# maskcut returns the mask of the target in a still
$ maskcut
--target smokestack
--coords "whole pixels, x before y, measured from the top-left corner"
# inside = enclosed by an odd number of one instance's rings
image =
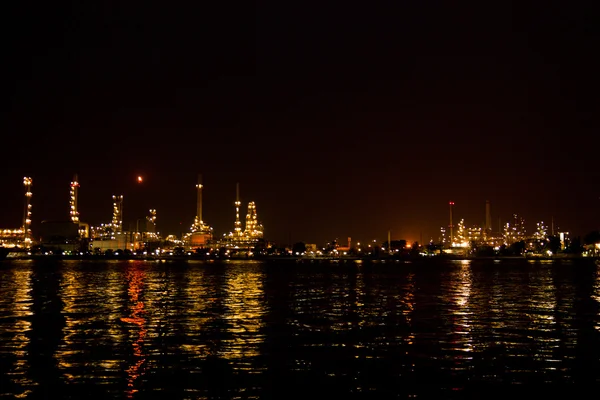
[[[492,230],[491,214],[491,210],[490,201],[488,200],[486,200],[486,220],[485,224],[486,224],[485,228],[487,232],[491,232]]]
[[[198,190],[197,195],[197,219],[200,224],[202,221],[202,187],[203,189],[202,180],[202,176],[200,173],[198,176],[198,182],[196,186]]]

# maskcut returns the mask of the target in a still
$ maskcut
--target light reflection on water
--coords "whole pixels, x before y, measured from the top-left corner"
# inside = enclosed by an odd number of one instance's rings
[[[575,262],[553,262],[461,261],[442,264],[396,263],[278,264],[254,262],[205,263],[201,262],[94,262],[56,261],[49,263],[13,261],[0,264],[0,359],[2,367],[0,394],[10,397],[42,398],[51,391],[53,398],[79,398],[87,396],[102,398],[277,398],[306,396],[317,383],[326,393],[363,398],[405,396],[455,398],[475,393],[480,385],[591,385],[600,383],[600,352],[597,345],[600,333],[600,268]]]
[[[31,393],[31,387],[36,384],[26,376],[29,366],[27,355],[27,347],[30,343],[26,333],[31,330],[31,307],[33,301],[31,295],[31,271],[25,267],[24,269],[13,269],[6,271],[1,271],[0,288],[0,349],[2,356],[2,375],[0,382],[0,391],[5,391],[7,387],[16,398],[23,398]]]

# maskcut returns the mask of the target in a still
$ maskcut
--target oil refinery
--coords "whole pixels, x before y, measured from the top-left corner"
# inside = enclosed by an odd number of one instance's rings
[[[188,232],[184,233],[181,238],[170,236],[163,238],[157,228],[157,209],[149,209],[145,218],[138,218],[130,229],[125,229],[123,222],[123,206],[126,198],[121,194],[112,194],[112,216],[109,222],[93,226],[81,221],[78,207],[80,184],[77,173],[69,184],[68,218],[63,220],[43,220],[36,235],[32,234],[31,226],[32,218],[32,177],[25,177],[23,181],[24,189],[24,213],[21,227],[8,229],[0,229],[0,247],[30,252],[34,247],[53,254],[107,254],[113,252],[135,253],[137,252],[150,253],[171,248],[180,248],[187,252],[203,252],[221,249],[229,255],[251,256],[257,248],[264,248],[263,227],[258,218],[256,203],[252,201],[248,202],[245,226],[243,230],[240,215],[241,205],[239,187],[236,183],[235,213],[234,230],[220,238],[216,238],[213,233],[213,228],[203,221],[202,195],[204,186],[200,174],[195,186],[197,197],[195,218]]]
[[[515,213],[507,220],[492,225],[491,201],[486,201],[481,225],[467,223],[463,217],[457,218],[454,200],[449,202],[449,224],[440,228],[441,235],[436,243],[432,239],[423,251],[417,249],[424,245],[416,243],[408,244],[398,240],[394,245],[389,230],[387,244],[378,251],[376,241],[364,247],[358,241],[355,246],[349,236],[347,246],[340,245],[337,239],[323,247],[301,243],[289,244],[289,248],[277,247],[264,240],[264,227],[259,218],[256,201],[248,201],[246,207],[245,224],[242,215],[242,201],[240,197],[240,183],[236,183],[232,214],[232,230],[219,236],[215,235],[213,227],[204,220],[203,207],[203,196],[204,186],[201,175],[197,176],[195,216],[188,230],[178,237],[171,235],[163,237],[157,227],[158,212],[155,208],[147,209],[146,215],[136,219],[136,215],[128,219],[132,222],[126,227],[124,223],[124,205],[127,198],[122,194],[112,194],[112,216],[107,209],[106,223],[90,226],[79,213],[79,192],[82,186],[76,173],[69,184],[68,205],[65,201],[64,219],[54,220],[43,220],[37,225],[36,232],[32,232],[32,216],[33,178],[23,177],[23,210],[21,226],[0,229],[0,259],[7,251],[13,253],[65,255],[144,255],[193,255],[206,258],[248,258],[260,256],[307,255],[341,257],[371,257],[380,254],[391,256],[416,253],[420,254],[463,257],[504,255],[511,254],[540,257],[555,256],[560,253],[572,253],[570,233],[557,227],[553,216],[549,226],[543,221],[537,222],[533,232],[527,232],[524,218]],[[585,243],[583,254],[596,256],[600,255],[600,242]]]

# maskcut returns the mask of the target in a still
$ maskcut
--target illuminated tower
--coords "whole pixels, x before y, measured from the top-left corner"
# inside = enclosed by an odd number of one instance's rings
[[[202,177],[199,173],[198,178],[198,182],[196,186],[197,190],[197,211],[196,216],[190,230],[192,231],[185,235],[184,239],[190,247],[203,247],[209,243],[212,239],[213,228],[207,225],[203,222],[202,211],[202,192],[203,186],[202,181]]]
[[[77,223],[79,222],[79,214],[77,210],[78,192],[78,188],[79,186],[77,174],[75,174],[73,180],[70,184],[70,214],[72,222]]]
[[[123,195],[113,195],[113,206],[112,225],[114,232],[122,232],[122,213],[123,199]]]
[[[236,216],[234,232],[234,237],[238,238],[243,236],[240,218],[239,217],[239,211],[241,203],[239,197],[239,183],[236,183],[236,200],[234,204],[235,204]]]
[[[198,183],[196,186],[198,191],[197,196],[197,207],[196,224],[198,224],[203,225],[202,214],[202,187],[203,189],[202,181],[202,177],[199,173],[198,178]]]
[[[197,190],[197,213],[193,224],[191,228],[191,232],[197,232],[208,233],[212,228],[204,224],[202,217],[202,192],[203,186],[202,181],[202,177],[199,173],[198,178],[198,182],[196,186]]]
[[[248,210],[246,218],[246,228],[244,234],[246,238],[254,239],[258,239],[263,237],[263,229],[261,224],[259,224],[257,214],[256,206],[254,201],[248,202]]]
[[[23,220],[23,226],[24,244],[28,247],[30,246],[32,241],[31,236],[31,211],[32,207],[31,202],[32,193],[31,190],[32,182],[32,178],[28,177],[24,177],[23,183],[25,188],[25,202]]]

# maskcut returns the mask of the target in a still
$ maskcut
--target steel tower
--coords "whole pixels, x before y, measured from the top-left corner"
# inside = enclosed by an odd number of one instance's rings
[[[75,174],[73,180],[70,184],[70,214],[72,222],[77,223],[79,222],[79,214],[77,210],[78,194],[78,188],[79,186],[77,174]]]
[[[23,220],[23,238],[25,246],[29,247],[32,243],[31,234],[31,222],[32,208],[31,201],[32,193],[31,189],[32,185],[32,177],[24,177],[23,183],[25,188],[25,200]]]
[[[113,211],[112,220],[111,224],[114,232],[122,232],[122,215],[123,199],[123,195],[112,195],[113,203]]]

